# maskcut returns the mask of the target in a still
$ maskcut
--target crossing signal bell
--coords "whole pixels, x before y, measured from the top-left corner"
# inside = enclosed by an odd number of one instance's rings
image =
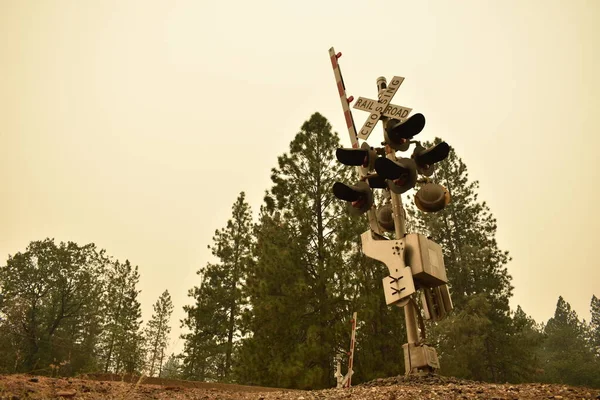
[[[387,203],[378,208],[376,214],[377,219],[380,226],[385,230],[389,232],[394,231],[395,227],[395,223],[393,218],[393,214],[392,205],[389,203]]]
[[[422,212],[435,212],[440,211],[448,205],[450,201],[450,196],[448,190],[439,184],[431,183],[426,183],[416,192],[414,199],[415,204]]]

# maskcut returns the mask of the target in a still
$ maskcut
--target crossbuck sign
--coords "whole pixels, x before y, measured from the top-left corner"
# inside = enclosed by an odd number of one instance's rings
[[[397,119],[404,121],[413,109],[390,104],[390,102],[405,78],[394,76],[386,89],[379,94],[378,101],[372,100],[367,98],[359,97],[353,108],[370,112],[370,115],[361,129],[358,133],[358,137],[363,140],[367,139],[382,116]]]

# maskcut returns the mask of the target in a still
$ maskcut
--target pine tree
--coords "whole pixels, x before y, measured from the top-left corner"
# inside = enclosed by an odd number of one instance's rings
[[[168,358],[163,367],[161,377],[165,379],[181,379],[181,369],[182,369],[180,357],[172,353]]]
[[[529,316],[524,312],[519,305],[516,310],[512,315],[511,326],[508,347],[504,349],[507,361],[504,368],[503,375],[507,377],[512,382],[531,382],[538,378],[536,375],[540,369],[539,350],[543,340],[543,335],[542,328]]]
[[[252,273],[252,283],[249,288],[252,310],[250,321],[251,339],[245,341],[242,353],[246,361],[242,364],[244,370],[238,372],[244,381],[283,387],[312,388],[328,387],[333,384],[334,360],[338,352],[348,346],[348,321],[351,316],[349,291],[351,282],[350,262],[352,243],[346,240],[341,224],[348,219],[341,203],[333,196],[331,188],[336,180],[345,178],[351,172],[335,160],[334,155],[340,139],[331,130],[331,126],[322,115],[315,113],[302,126],[300,131],[291,142],[289,152],[278,157],[278,166],[271,171],[273,186],[266,196],[257,233],[256,266]],[[283,318],[287,323],[281,327],[278,318]]]
[[[195,299],[195,304],[183,306],[187,316],[182,321],[182,327],[187,328],[189,332],[181,335],[184,340],[184,348],[182,358],[182,375],[184,379],[205,381],[214,380],[223,375],[222,370],[222,364],[219,360],[219,354],[222,354],[222,347],[218,344],[223,342],[223,329],[225,318],[223,314],[219,312],[211,300],[213,292],[211,285],[212,269],[197,271],[201,276],[201,285],[189,290],[188,295]]]
[[[591,345],[597,358],[600,360],[600,300],[593,294],[591,301],[590,307],[591,317],[590,325],[591,339],[590,338]]]
[[[241,192],[232,208],[232,217],[227,223],[226,227],[216,231],[213,240],[214,244],[210,247],[213,256],[219,261],[214,264],[209,264],[197,273],[202,276],[201,286],[190,290],[189,295],[195,299],[195,305],[183,307],[188,315],[182,322],[191,332],[182,336],[186,340],[184,352],[184,372],[187,378],[206,379],[231,380],[231,372],[233,367],[235,344],[240,333],[242,314],[245,305],[244,288],[248,271],[251,264],[252,232],[252,217],[250,208],[245,198],[245,193]]]
[[[600,382],[598,378],[600,370],[600,365],[594,356],[593,350],[586,339],[585,324],[579,320],[577,314],[563,298],[559,296],[554,316],[547,322],[544,331],[546,337],[542,347],[541,357],[544,372],[542,379],[547,382],[576,385],[599,386]]]
[[[161,295],[153,307],[154,312],[146,327],[144,334],[145,340],[147,347],[148,363],[148,376],[153,377],[155,372],[158,368],[158,377],[161,375],[164,353],[167,346],[168,336],[171,330],[169,323],[173,308],[170,293],[166,289]]]
[[[413,217],[410,225],[442,246],[455,313],[432,329],[442,361],[442,371],[451,375],[484,380],[501,381],[514,379],[506,373],[516,360],[508,359],[506,350],[510,347],[511,318],[508,300],[512,294],[511,279],[505,265],[510,259],[507,252],[499,250],[495,237],[497,224],[486,203],[478,201],[478,182],[469,180],[466,166],[452,149],[447,159],[437,165],[435,179],[447,188],[451,196],[451,202],[443,211],[436,213],[423,213],[410,206],[410,213]],[[439,138],[433,143],[440,143]]]
[[[105,318],[105,326],[103,332],[104,371],[117,373],[124,372],[130,373],[138,372],[142,369],[145,356],[143,338],[140,330],[141,322],[141,306],[137,298],[138,294],[137,285],[139,281],[138,267],[133,267],[127,259],[123,264],[114,260],[107,274],[107,285],[106,302],[104,306]]]
[[[261,210],[260,224],[256,231],[256,251],[257,263],[248,276],[247,294],[249,294],[251,307],[246,311],[246,322],[244,328],[252,334],[244,340],[239,356],[240,361],[236,370],[236,376],[243,383],[279,387],[298,387],[297,377],[304,372],[303,364],[294,358],[298,345],[307,340],[308,320],[316,311],[308,307],[311,295],[308,289],[308,272],[301,267],[302,250],[294,239],[289,226],[281,221],[279,216],[271,217]]]

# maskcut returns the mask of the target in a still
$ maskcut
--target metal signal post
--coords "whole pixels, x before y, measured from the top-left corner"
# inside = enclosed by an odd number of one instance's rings
[[[389,275],[382,279],[386,303],[404,308],[408,342],[403,346],[406,375],[439,370],[439,362],[435,349],[425,343],[425,324],[414,297],[420,292],[425,319],[440,321],[452,308],[442,250],[440,246],[425,236],[417,233],[407,233],[405,215],[401,195],[419,184],[420,188],[414,196],[416,205],[422,212],[434,212],[442,210],[450,200],[448,190],[428,179],[433,173],[435,164],[446,158],[451,149],[444,141],[426,149],[420,142],[413,139],[425,126],[425,117],[421,114],[410,115],[412,109],[390,103],[405,78],[394,76],[388,85],[384,77],[377,78],[378,100],[359,97],[354,108],[370,113],[361,129],[357,132],[350,108],[353,97],[347,96],[338,61],[341,55],[330,48],[329,53],[352,145],[351,149],[337,149],[336,156],[341,163],[356,167],[358,182],[353,185],[337,182],[333,186],[333,195],[346,202],[349,213],[353,215],[367,214],[370,229],[361,235],[362,248],[365,255],[382,262],[388,267]],[[379,120],[384,124],[384,147],[374,148],[364,142],[359,147],[359,139],[364,140],[368,139]],[[383,189],[384,201],[378,208],[374,203],[373,189]],[[412,144],[416,144],[411,157],[396,157],[396,151],[406,152]],[[419,180],[418,175],[425,176]]]

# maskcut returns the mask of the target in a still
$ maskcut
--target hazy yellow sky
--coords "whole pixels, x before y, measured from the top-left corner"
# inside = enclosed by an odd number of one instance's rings
[[[52,237],[58,241],[93,242],[118,259],[129,259],[140,267],[144,321],[150,318],[152,303],[168,288],[175,304],[173,338],[177,337],[188,289],[199,282],[195,272],[211,258],[207,247],[215,230],[225,225],[238,192],[246,191],[254,212],[260,207],[264,190],[270,187],[269,173],[303,122],[315,111],[322,112],[349,145],[328,53],[331,45],[344,54],[340,61],[349,95],[375,97],[375,78],[396,75],[407,77],[393,102],[423,113],[428,120],[421,139],[445,138],[466,162],[471,178],[481,182],[480,198],[487,202],[498,221],[498,242],[514,259],[508,266],[515,288],[512,306],[519,304],[540,323],[551,317],[560,294],[587,320],[592,293],[600,296],[598,189],[600,140],[600,0],[442,1],[124,1],[0,0],[0,264],[34,240]],[[359,126],[368,114],[354,110],[354,118]],[[383,136],[379,127],[370,139],[375,144]],[[171,349],[181,349],[181,340],[173,339]]]

